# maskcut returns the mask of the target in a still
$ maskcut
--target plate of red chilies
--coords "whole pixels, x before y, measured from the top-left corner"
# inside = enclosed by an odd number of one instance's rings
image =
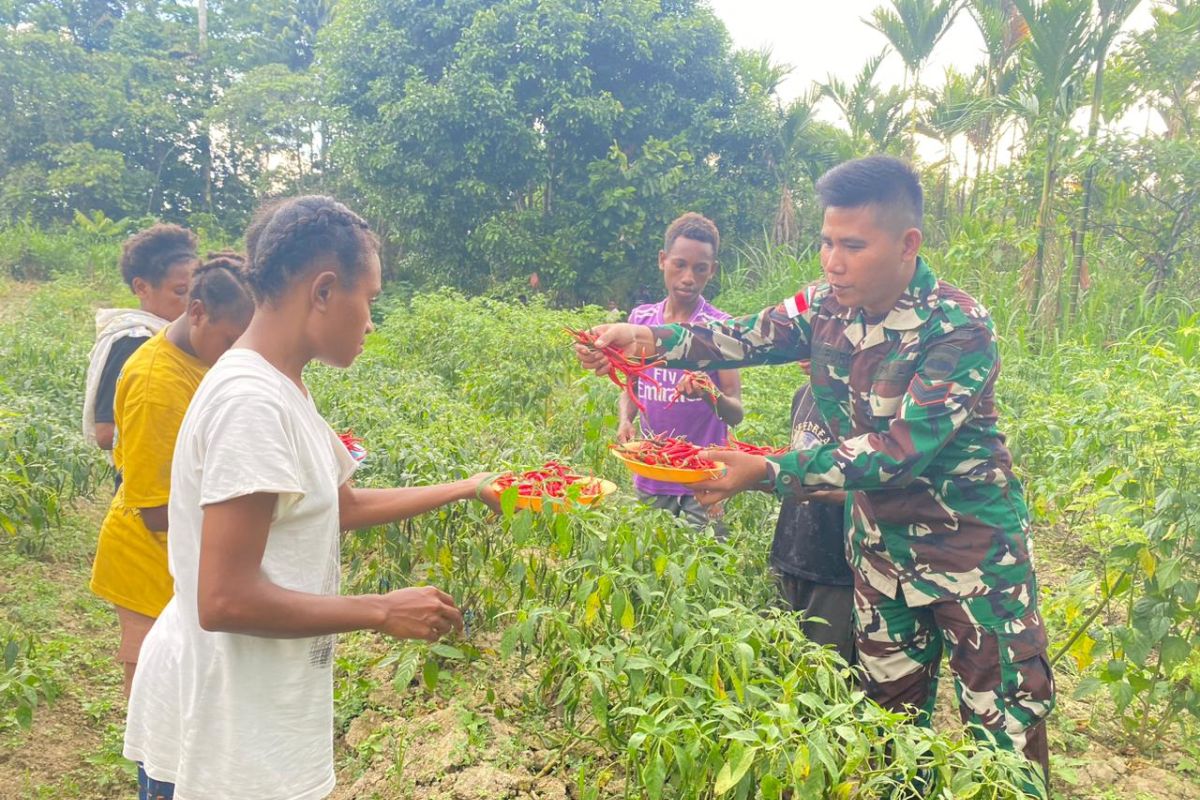
[[[612,451],[633,473],[652,479],[681,484],[687,484],[720,477],[726,472],[724,463],[703,458],[698,454],[705,448],[694,445],[682,437],[657,436],[649,439],[632,440],[624,444],[609,445]]]
[[[517,489],[516,507],[540,512],[544,500],[548,500],[555,509],[559,510],[573,503],[588,505],[616,491],[616,485],[609,481],[577,473],[567,465],[552,460],[546,462],[539,468],[518,473],[507,472],[494,479],[492,486],[498,494],[515,485]],[[577,497],[568,487],[579,486]]]

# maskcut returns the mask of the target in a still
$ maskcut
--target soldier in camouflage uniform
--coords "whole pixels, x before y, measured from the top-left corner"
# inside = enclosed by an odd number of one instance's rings
[[[826,280],[758,314],[705,325],[601,326],[601,342],[666,357],[672,365],[710,370],[810,360],[813,394],[836,440],[829,444],[770,458],[721,452],[730,469],[722,479],[695,485],[701,503],[716,503],[742,490],[758,488],[799,497],[812,490],[847,490],[850,515],[848,554],[855,576],[856,644],[868,694],[887,709],[912,708],[926,725],[932,712],[943,651],[948,648],[962,717],[977,735],[1024,754],[1039,767],[1048,786],[1048,753],[1044,719],[1052,709],[1054,692],[1030,549],[1028,511],[997,421],[994,387],[999,368],[996,340],[988,312],[968,294],[938,279],[920,255],[922,199],[919,181],[907,164],[885,156],[844,163],[821,179],[817,188],[825,209],[821,257]],[[582,363],[603,373],[607,363],[593,352],[578,348]]]

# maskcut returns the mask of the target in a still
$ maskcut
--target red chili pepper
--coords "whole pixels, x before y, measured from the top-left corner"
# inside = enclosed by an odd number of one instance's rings
[[[666,361],[661,359],[650,361],[644,356],[635,361],[630,360],[623,352],[612,346],[597,347],[596,343],[597,337],[589,331],[581,331],[566,327],[565,329],[578,343],[599,351],[606,357],[610,366],[608,374],[613,383],[624,389],[634,404],[643,414],[647,410],[636,394],[635,379],[644,380],[653,386],[660,387],[660,383],[649,373],[651,369],[665,365]],[[620,379],[621,375],[625,379],[623,384]]]
[[[366,457],[366,451],[361,438],[354,435],[352,429],[337,435],[353,459],[360,462]]]
[[[694,383],[708,394],[711,403],[715,406],[722,394],[708,374],[703,372],[689,371],[684,371],[684,378],[692,378]],[[666,407],[669,408],[683,396],[678,385],[677,385]]]
[[[729,435],[727,443],[720,448],[739,451],[753,455],[766,456],[775,456],[782,455],[788,452],[788,448],[784,447],[775,447],[754,445],[740,441]]]

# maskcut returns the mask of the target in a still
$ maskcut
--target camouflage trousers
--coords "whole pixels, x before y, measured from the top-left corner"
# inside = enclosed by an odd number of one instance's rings
[[[1033,587],[1020,586],[972,598],[953,598],[914,608],[879,591],[855,575],[856,645],[866,693],[886,709],[915,711],[921,725],[931,723],[943,651],[948,649],[961,718],[977,738],[994,740],[999,747],[1024,754],[1040,770],[1049,794],[1049,759],[1045,720],[1054,705],[1054,679],[1046,656],[1047,640]]]

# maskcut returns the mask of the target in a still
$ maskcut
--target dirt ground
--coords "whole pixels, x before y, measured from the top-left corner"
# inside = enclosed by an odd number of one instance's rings
[[[621,763],[587,743],[577,742],[564,752],[554,748],[553,721],[534,701],[533,676],[498,657],[494,635],[476,641],[483,658],[444,674],[435,692],[425,689],[419,677],[404,686],[395,686],[396,665],[385,661],[389,646],[377,637],[361,634],[344,638],[338,659],[338,717],[343,727],[337,742],[338,785],[334,800],[494,800],[498,799],[559,800],[579,797],[579,765],[586,765],[587,780],[611,797],[623,794]],[[0,542],[0,614],[10,623],[41,635],[38,656],[52,663],[60,695],[52,702],[38,707],[31,730],[0,729],[0,798],[82,798],[104,800],[136,796],[132,767],[120,757],[123,710],[119,669],[112,659],[116,644],[116,616],[87,590],[92,545],[104,507],[91,504],[73,512],[45,555],[34,560],[17,552],[11,540]],[[1050,723],[1055,796],[1067,800],[1200,800],[1200,785],[1190,740],[1178,739],[1152,755],[1130,752],[1104,706],[1073,699],[1074,677],[1059,674],[1060,703]],[[1073,557],[1068,538],[1048,533],[1038,545],[1044,583],[1051,586],[1068,578]],[[942,680],[937,725],[958,727],[950,680]]]

